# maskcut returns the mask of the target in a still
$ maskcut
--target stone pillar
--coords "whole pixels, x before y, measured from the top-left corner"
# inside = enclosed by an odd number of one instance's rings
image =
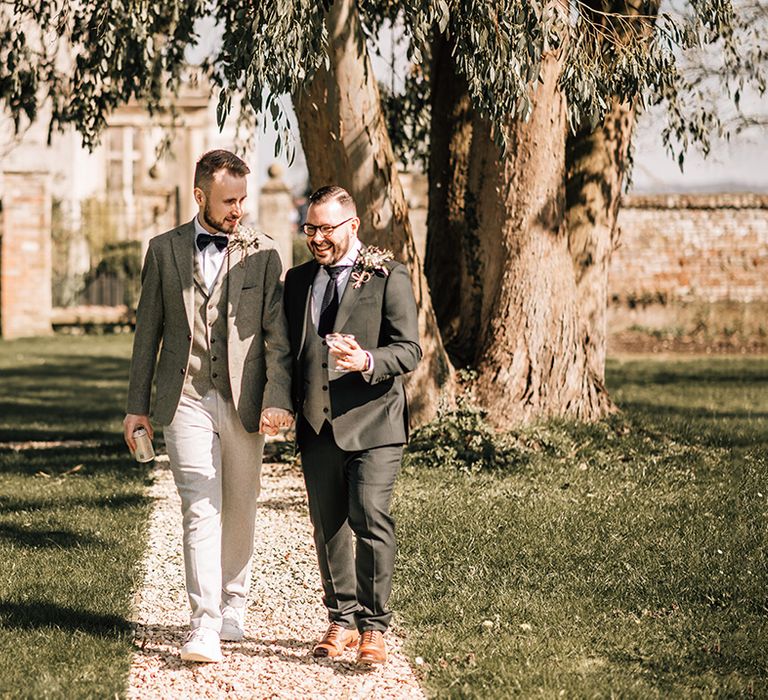
[[[51,334],[52,295],[51,290],[51,201],[48,172],[7,172],[3,173],[3,198],[2,237],[0,241],[0,336],[5,339]]]
[[[274,239],[281,258],[284,271],[293,265],[293,240],[297,222],[297,213],[292,194],[282,178],[283,172],[281,166],[273,163],[268,170],[269,179],[261,189],[259,203],[259,228]]]

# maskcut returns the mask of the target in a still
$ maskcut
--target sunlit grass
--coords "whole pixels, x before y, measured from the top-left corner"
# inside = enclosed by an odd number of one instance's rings
[[[123,693],[131,654],[130,603],[137,581],[149,505],[145,493],[147,470],[133,463],[122,444],[121,426],[131,340],[127,337],[54,338],[0,343],[0,538],[0,696],[45,698],[113,697]]]
[[[664,361],[646,360],[610,364],[609,387],[625,414],[619,419],[595,427],[554,424],[538,429],[547,447],[513,472],[466,475],[440,467],[404,470],[395,499],[400,548],[394,603],[408,634],[408,648],[430,692],[439,697],[507,697],[513,695],[555,697],[681,697],[765,693],[768,686],[768,566],[766,540],[768,521],[768,359]]]

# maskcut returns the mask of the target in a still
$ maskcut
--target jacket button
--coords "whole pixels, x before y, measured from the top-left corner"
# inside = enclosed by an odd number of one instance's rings
[[[215,357],[214,355],[211,359],[212,361],[216,361],[217,359],[216,355]]]
[[[326,362],[322,363],[322,367],[323,369],[327,369],[328,366]]]
[[[192,335],[190,334],[188,334],[187,337],[188,340],[192,340]]]
[[[180,372],[182,375],[185,374],[185,368],[181,368]]]
[[[323,410],[324,413],[328,413],[329,411],[330,410],[326,407],[324,407]]]
[[[213,338],[210,340],[211,344],[212,344],[216,342],[216,340],[217,339]]]
[[[213,372],[215,373],[212,373],[212,377],[215,378],[217,378],[218,374],[217,376],[217,373]]]
[[[321,387],[323,391],[328,391],[328,387],[329,386],[325,385]]]

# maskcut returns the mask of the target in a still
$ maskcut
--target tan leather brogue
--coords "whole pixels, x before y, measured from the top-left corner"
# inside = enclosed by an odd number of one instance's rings
[[[356,629],[347,629],[335,622],[330,624],[322,639],[316,644],[313,650],[313,656],[318,657],[336,657],[342,654],[346,647],[355,646],[358,642],[360,635]]]
[[[386,646],[382,632],[377,630],[367,630],[362,633],[358,649],[357,658],[357,664],[384,664],[387,660],[387,653]]]

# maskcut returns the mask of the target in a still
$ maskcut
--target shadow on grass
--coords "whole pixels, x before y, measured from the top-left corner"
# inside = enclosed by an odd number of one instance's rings
[[[0,627],[7,629],[19,629],[23,630],[51,628],[82,632],[94,636],[108,638],[120,638],[130,634],[131,627],[128,621],[118,616],[98,614],[87,610],[62,606],[39,600],[23,602],[0,601]]]
[[[78,474],[69,478],[80,478],[84,476],[109,475],[130,476],[134,479],[137,475],[148,474],[151,463],[146,465],[135,462],[122,442],[109,442],[96,447],[80,448],[71,448],[67,447],[36,450],[0,450],[0,474],[15,474],[32,476],[41,473],[51,477],[61,477],[77,466],[80,470]]]
[[[16,526],[8,524],[0,524],[0,541],[7,541],[14,545],[32,549],[49,548],[73,548],[83,546],[105,546],[104,542],[90,536],[67,530],[36,529]]]
[[[620,408],[629,416],[640,417],[645,427],[663,431],[664,434],[686,444],[707,447],[749,448],[762,446],[766,444],[765,424],[768,423],[768,412],[745,410],[715,410],[699,407],[668,405],[636,401],[626,401],[621,403]]]
[[[733,358],[723,359],[709,358],[674,361],[654,359],[650,357],[641,361],[630,361],[619,363],[610,359],[606,372],[610,386],[625,386],[635,384],[656,384],[668,387],[676,385],[705,384],[724,384],[729,386],[747,384],[751,385],[768,383],[768,360],[761,358]]]
[[[23,498],[11,496],[0,495],[0,511],[4,513],[21,512],[37,512],[45,510],[58,510],[62,508],[75,508],[79,507],[94,508],[108,508],[112,510],[118,510],[128,508],[134,508],[148,503],[151,499],[145,496],[134,494],[122,494],[113,496],[101,498],[96,497],[52,498],[48,500],[42,500],[38,498]]]
[[[22,363],[9,368],[0,368],[0,384],[3,388],[3,399],[0,404],[0,442],[35,440],[90,439],[115,440],[117,431],[115,424],[122,420],[129,367],[129,359],[115,356],[89,356],[64,354],[46,356],[42,362],[39,356],[32,356],[26,365]]]

